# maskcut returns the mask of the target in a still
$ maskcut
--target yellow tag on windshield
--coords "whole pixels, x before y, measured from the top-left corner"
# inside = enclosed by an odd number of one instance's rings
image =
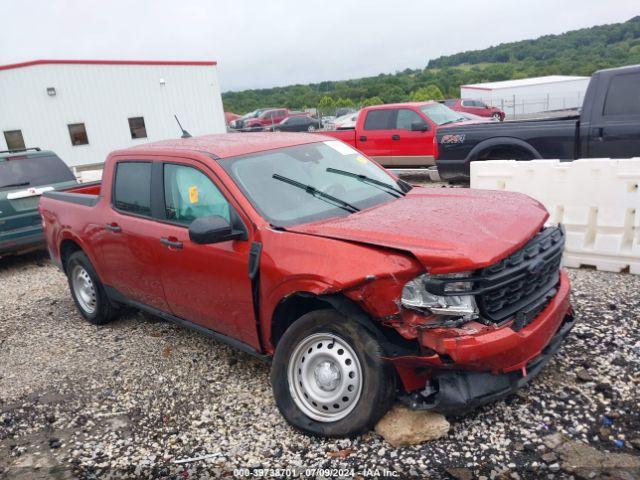
[[[191,186],[189,189],[189,197],[190,203],[194,204],[198,202],[198,188],[195,186]]]
[[[368,163],[368,159],[362,156],[363,155],[358,155],[356,158],[356,160],[360,163],[364,164]]]

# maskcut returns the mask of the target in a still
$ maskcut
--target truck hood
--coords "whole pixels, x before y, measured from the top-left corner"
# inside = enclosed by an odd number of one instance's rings
[[[441,189],[414,187],[406,196],[348,216],[288,227],[289,231],[411,252],[431,274],[470,270],[488,266],[509,255],[521,247],[539,231],[548,217],[545,207],[536,200],[519,193],[451,188]]]

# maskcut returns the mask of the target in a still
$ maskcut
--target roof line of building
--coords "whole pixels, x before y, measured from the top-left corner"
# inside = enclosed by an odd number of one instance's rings
[[[500,84],[511,84],[521,81],[543,79],[553,77],[557,77],[552,80],[545,82],[524,84],[515,86],[527,86],[544,84],[549,83],[556,83],[580,80],[591,78],[588,76],[576,76],[554,75],[546,75],[548,76],[531,77],[520,79],[511,79],[500,81],[461,85],[460,88],[474,89],[479,90],[486,90],[490,91],[502,88],[511,88],[511,86],[504,87]],[[483,85],[494,85],[490,87],[482,86]]]
[[[180,66],[213,66],[217,65],[217,61],[172,61],[150,60],[80,60],[58,59],[41,59],[30,61],[4,65],[0,65],[0,70],[6,70],[27,67],[36,65],[55,64],[81,64],[104,65],[157,65]]]

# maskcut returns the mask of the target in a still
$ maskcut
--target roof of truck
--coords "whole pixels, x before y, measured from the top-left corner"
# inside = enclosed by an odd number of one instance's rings
[[[141,151],[178,150],[203,152],[221,158],[227,158],[281,148],[336,139],[320,135],[307,133],[263,132],[239,133],[215,134],[179,139],[164,140],[141,145],[119,151],[118,155],[127,152],[140,153]]]

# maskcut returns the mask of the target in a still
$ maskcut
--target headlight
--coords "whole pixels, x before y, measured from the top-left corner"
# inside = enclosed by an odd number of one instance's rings
[[[439,276],[431,276],[424,274],[410,281],[404,286],[401,300],[403,306],[411,308],[425,309],[434,314],[452,316],[462,316],[469,319],[477,318],[478,313],[474,295],[438,295],[427,291],[425,284],[426,280],[435,279]],[[460,273],[446,275],[447,278],[460,277],[460,281],[452,282],[447,282],[442,285],[443,293],[454,293],[458,291],[469,291],[472,287],[472,282],[463,280],[468,276],[468,273]]]

